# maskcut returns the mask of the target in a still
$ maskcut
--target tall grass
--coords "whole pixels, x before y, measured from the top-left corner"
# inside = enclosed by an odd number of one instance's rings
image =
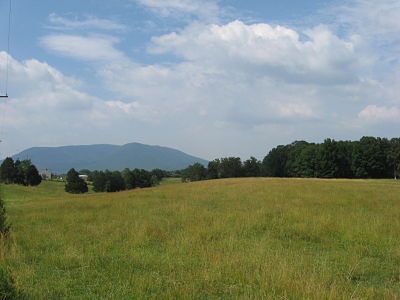
[[[116,299],[145,298],[214,298],[331,299],[398,299],[400,294],[400,185],[393,181],[374,181],[267,179],[233,179],[181,184],[167,184],[154,188],[111,194],[66,195],[61,184],[46,182],[35,188],[5,186],[3,193],[13,227],[14,251],[1,259],[12,269],[17,284],[32,298],[96,298],[103,297]]]

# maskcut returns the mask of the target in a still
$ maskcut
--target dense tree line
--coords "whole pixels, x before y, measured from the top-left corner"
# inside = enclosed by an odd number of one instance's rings
[[[0,182],[7,184],[19,184],[27,186],[35,186],[41,183],[42,179],[37,169],[30,160],[17,160],[14,162],[13,158],[7,157],[2,163],[0,167]]]
[[[243,162],[239,158],[231,157],[213,160],[209,163],[207,168],[199,164],[195,164],[182,171],[182,180],[187,181],[193,181],[209,179],[240,177],[257,177],[261,176],[272,177],[299,177],[332,178],[398,178],[400,174],[400,138],[391,139],[370,137],[364,137],[357,141],[336,141],[332,139],[326,139],[322,144],[310,143],[303,141],[297,141],[287,145],[280,145],[273,149],[260,161],[253,157]]]
[[[116,192],[120,191],[133,189],[138,188],[145,188],[154,186],[158,184],[160,180],[164,177],[164,172],[160,170],[147,171],[142,169],[136,169],[132,170],[128,169],[124,169],[122,172],[116,171],[98,171],[92,172],[90,178],[93,183],[93,188],[95,192]]]
[[[142,169],[126,169],[121,172],[119,171],[100,171],[80,170],[79,173],[72,169],[67,173],[66,184],[66,191],[73,193],[83,193],[87,192],[87,184],[83,179],[79,177],[79,174],[88,176],[88,181],[92,183],[94,192],[116,192],[130,189],[151,187],[156,185],[165,177],[169,176],[168,172],[159,169],[155,169],[151,171],[147,171]]]
[[[226,158],[216,159],[209,162],[207,168],[200,163],[196,163],[181,171],[181,176],[183,181],[196,181],[208,179],[230,178],[241,177],[258,177],[262,175],[262,164],[260,161],[253,157],[243,162],[241,160],[239,157],[228,157]]]

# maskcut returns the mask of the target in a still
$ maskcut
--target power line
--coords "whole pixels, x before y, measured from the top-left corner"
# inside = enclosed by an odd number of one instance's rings
[[[8,85],[9,79],[10,57],[10,46],[11,30],[11,26],[12,6],[12,0],[9,0],[9,7],[8,26],[7,45],[6,67],[5,74],[6,72],[5,85],[5,95],[1,95],[0,93],[0,98],[7,98],[8,96]]]
[[[10,48],[10,43],[11,29],[11,25],[12,7],[12,0],[9,0],[9,11],[8,28],[7,47],[7,53],[6,72],[6,88],[5,93],[6,91],[6,97],[8,94],[8,90],[9,72],[9,66]]]

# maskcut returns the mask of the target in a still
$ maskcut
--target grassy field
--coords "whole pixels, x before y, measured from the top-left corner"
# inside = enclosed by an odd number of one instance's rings
[[[64,193],[62,184],[46,182],[36,188],[13,186],[2,186],[2,194],[6,202],[12,226],[12,246],[0,254],[0,262],[12,268],[17,285],[30,298],[50,299],[69,298],[108,298],[112,299],[175,298],[198,298],[337,299],[400,299],[400,182],[386,181],[267,179],[231,179],[185,184],[173,181],[155,188],[108,194],[68,195]]]

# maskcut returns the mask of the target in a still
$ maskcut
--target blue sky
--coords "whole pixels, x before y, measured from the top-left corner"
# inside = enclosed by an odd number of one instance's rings
[[[300,140],[321,141],[325,138],[357,139],[364,135],[397,136],[400,117],[400,37],[400,3],[395,0],[266,1],[210,0],[178,0],[56,1],[44,0],[35,2],[22,0],[13,2],[12,35],[11,39],[9,99],[0,101],[0,156],[13,154],[28,147],[75,144],[139,142],[169,146],[209,159],[221,156],[233,155],[245,158],[254,155],[261,158],[275,145]],[[0,90],[4,91],[8,0],[0,0]]]

